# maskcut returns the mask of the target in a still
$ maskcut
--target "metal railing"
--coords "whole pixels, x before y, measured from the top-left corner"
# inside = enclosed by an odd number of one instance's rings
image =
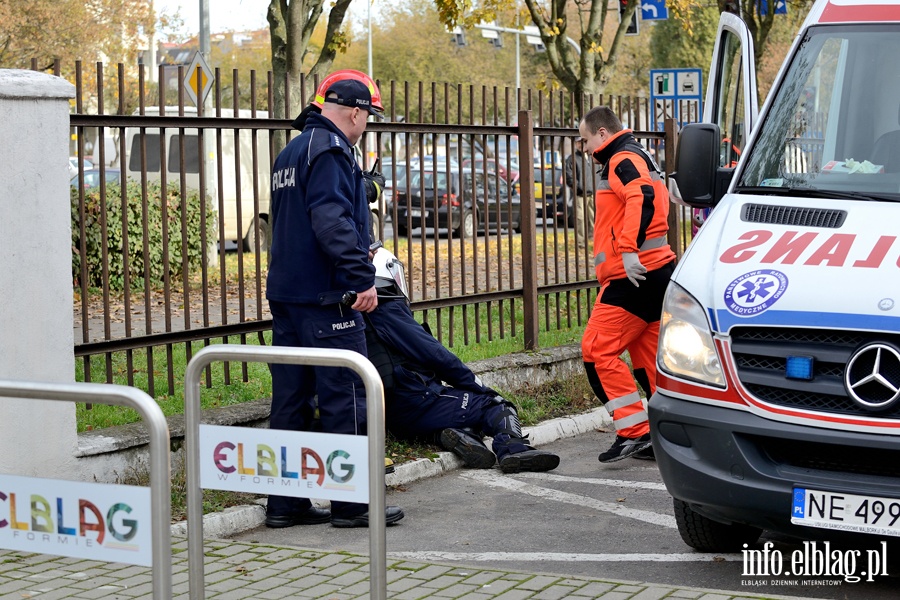
[[[62,384],[13,381],[0,381],[0,396],[10,398],[118,405],[132,408],[140,414],[149,431],[151,534],[151,544],[153,600],[167,600],[172,597],[171,500],[169,437],[168,424],[156,402],[146,394],[136,389],[122,386],[80,383]]]
[[[222,345],[201,350],[188,365],[185,377],[185,414],[188,528],[189,591],[191,600],[201,600],[205,597],[204,580],[203,524],[200,450],[199,446],[200,426],[200,381],[206,366],[215,361],[267,362],[272,363],[351,368],[362,378],[366,393],[369,485],[370,597],[381,600],[386,599],[386,533],[384,467],[385,439],[384,392],[381,379],[376,369],[366,357],[348,350],[280,347],[266,348],[235,345]]]
[[[75,318],[75,350],[82,380],[141,384],[152,396],[176,393],[175,354],[183,354],[185,363],[198,348],[214,341],[265,344],[271,322],[265,297],[268,174],[278,136],[292,137],[291,120],[268,118],[275,112],[271,78],[252,77],[243,98],[231,90],[245,89],[248,77],[216,71],[212,107],[196,113],[184,105],[183,69],[178,71],[176,91],[152,87],[120,65],[110,79],[101,64],[90,74],[77,64],[75,70],[56,69],[76,82],[76,111],[71,116],[74,156],[96,158],[104,174],[117,168],[125,187],[113,188],[102,176],[96,188],[73,187]],[[538,334],[583,327],[597,292],[592,255],[575,245],[572,190],[558,177],[578,134],[576,100],[569,93],[391,81],[380,83],[387,120],[370,124],[361,142],[364,167],[379,159],[392,197],[372,206],[377,238],[406,264],[414,311],[430,322],[437,338],[450,347],[522,336],[522,349],[535,348]],[[427,177],[453,179],[456,168],[470,170],[489,192],[472,183],[456,194],[475,203],[472,234],[431,222],[416,231],[410,213],[399,212],[400,190],[417,191],[418,210],[441,212],[445,192],[424,188]],[[655,120],[648,98],[584,97],[584,110],[601,102],[610,105],[658,157],[675,145],[675,131],[646,131]],[[519,182],[530,182],[537,169],[550,177],[536,200],[509,179],[518,166]],[[672,210],[677,253],[686,245],[683,210]],[[198,195],[192,214],[181,210],[181,199]],[[130,212],[133,217],[131,230],[115,215]],[[167,188],[168,202],[161,202],[156,180]],[[223,377],[227,385],[235,376],[226,362]],[[525,285],[525,276],[534,266],[534,285]],[[523,128],[522,111],[530,112],[532,124]],[[238,379],[248,380],[247,365],[241,365]],[[489,157],[476,166],[466,161],[479,156]],[[518,227],[509,218],[518,203]],[[84,182],[84,169],[79,165],[76,183]],[[237,221],[237,235],[226,232]],[[524,161],[527,148],[535,160]]]

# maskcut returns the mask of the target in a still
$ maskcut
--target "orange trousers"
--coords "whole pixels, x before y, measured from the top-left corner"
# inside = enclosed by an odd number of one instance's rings
[[[640,383],[648,400],[656,390],[656,357],[659,334],[659,321],[664,293],[674,268],[674,263],[669,263],[661,268],[647,273],[647,278],[637,289],[627,280],[613,280],[604,285],[596,301],[582,339],[582,354],[588,378],[595,393],[611,414],[618,435],[633,439],[650,432],[648,417],[635,380]],[[629,352],[634,374],[621,356],[625,350]]]

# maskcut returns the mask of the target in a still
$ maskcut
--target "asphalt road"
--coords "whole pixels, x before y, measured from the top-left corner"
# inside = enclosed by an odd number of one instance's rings
[[[390,556],[467,566],[574,575],[734,591],[755,595],[766,594],[818,598],[857,598],[866,600],[897,599],[900,580],[890,576],[852,583],[836,577],[745,576],[743,554],[703,554],[685,545],[677,531],[670,501],[654,462],[629,459],[604,466],[595,457],[612,442],[612,433],[597,432],[543,446],[561,455],[561,465],[551,473],[504,475],[498,470],[457,470],[441,477],[422,480],[388,493],[387,503],[402,506],[407,517],[387,530],[387,551]],[[239,540],[368,554],[367,529],[337,529],[324,525],[274,530],[262,527],[234,537]],[[771,540],[789,565],[791,553],[803,547],[797,541],[763,536],[756,548]],[[888,573],[900,574],[900,547],[888,547]],[[865,571],[865,551],[855,572]]]

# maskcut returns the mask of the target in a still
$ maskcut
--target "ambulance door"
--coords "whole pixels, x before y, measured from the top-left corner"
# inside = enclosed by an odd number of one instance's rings
[[[754,47],[752,37],[745,23],[733,13],[721,13],[720,20],[708,80],[708,84],[703,113],[703,123],[718,124],[721,138],[719,167],[729,168],[736,166],[751,130],[757,121],[759,111],[755,67]]]

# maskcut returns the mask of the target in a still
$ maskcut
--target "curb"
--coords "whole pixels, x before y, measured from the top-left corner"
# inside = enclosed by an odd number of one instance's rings
[[[605,408],[601,407],[586,413],[549,420],[532,427],[524,427],[523,431],[529,438],[532,445],[539,446],[564,438],[572,437],[611,425],[612,421]],[[264,499],[258,504],[231,507],[223,511],[204,515],[203,520],[203,538],[226,538],[263,525],[265,518]],[[385,475],[385,486],[402,485],[430,477],[437,476],[462,467],[462,461],[450,452],[440,452],[435,459],[419,459],[413,462],[396,465],[394,473]],[[187,536],[187,521],[182,521],[171,526],[171,536]]]

